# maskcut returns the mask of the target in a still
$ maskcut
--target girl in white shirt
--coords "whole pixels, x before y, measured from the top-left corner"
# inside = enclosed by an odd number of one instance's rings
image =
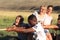
[[[46,6],[41,6],[39,12],[36,11],[32,14],[36,16],[38,22],[40,22],[43,26],[48,25],[50,25],[52,20],[52,17],[48,15],[49,14],[53,11],[49,9],[48,11]],[[50,36],[51,34],[50,35],[49,30],[45,30],[46,34],[47,37],[48,32]],[[48,39],[48,36],[47,39],[52,40],[52,39],[51,35]],[[48,12],[46,15],[46,10]],[[45,27],[44,26],[44,28],[45,28]]]
[[[44,21],[44,25],[50,27],[48,26],[52,24],[52,19],[53,19],[51,15],[53,8],[52,4],[51,6],[50,4],[47,8],[47,15]],[[52,37],[48,29],[45,29],[46,34],[48,38],[47,40],[52,40]]]

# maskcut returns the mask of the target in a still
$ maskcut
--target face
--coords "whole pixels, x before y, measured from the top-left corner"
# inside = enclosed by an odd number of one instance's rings
[[[47,10],[47,13],[52,13],[53,8],[51,7],[50,6]]]
[[[20,17],[17,17],[16,19],[16,23],[19,23],[20,19]]]
[[[37,23],[37,19],[32,19],[34,20],[30,20],[28,21],[31,26],[33,26]]]
[[[43,5],[40,10],[40,12],[45,13],[46,13],[47,9],[47,7],[43,7]]]

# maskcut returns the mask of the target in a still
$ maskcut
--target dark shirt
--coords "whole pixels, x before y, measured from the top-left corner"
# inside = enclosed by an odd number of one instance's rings
[[[25,33],[17,32],[18,34],[18,39],[23,40],[27,40],[28,34],[29,33]],[[29,25],[24,23],[20,23],[20,25],[16,25],[18,27],[23,27],[27,29],[28,27],[29,29]],[[13,24],[14,26],[15,24],[16,23]]]
[[[60,29],[60,24],[58,24],[57,25]]]

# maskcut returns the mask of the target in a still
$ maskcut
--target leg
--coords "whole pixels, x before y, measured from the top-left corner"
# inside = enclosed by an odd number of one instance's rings
[[[52,37],[50,33],[48,32],[46,33],[47,39],[48,40],[52,40]]]

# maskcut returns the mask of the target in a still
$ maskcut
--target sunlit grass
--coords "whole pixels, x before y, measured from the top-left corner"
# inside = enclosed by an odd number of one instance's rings
[[[14,22],[17,15],[22,15],[24,18],[24,22],[27,23],[27,20],[28,16],[32,14],[34,12],[22,12],[10,11],[0,11],[0,28],[6,28],[12,26],[12,25]],[[12,36],[16,36],[18,35],[14,32],[12,32],[0,31],[0,34],[3,34],[3,36],[9,35]],[[56,24],[57,23],[57,19],[58,15],[57,13],[54,13],[50,15],[54,16],[53,17],[53,24]]]
[[[22,12],[10,11],[0,11],[0,26],[3,26],[1,28],[12,25],[17,15],[22,15],[24,18],[24,22],[28,23],[27,22],[27,19],[29,15],[30,15],[34,12]],[[55,13],[50,14],[53,16],[53,24],[56,24],[57,22],[58,15],[59,14]]]

